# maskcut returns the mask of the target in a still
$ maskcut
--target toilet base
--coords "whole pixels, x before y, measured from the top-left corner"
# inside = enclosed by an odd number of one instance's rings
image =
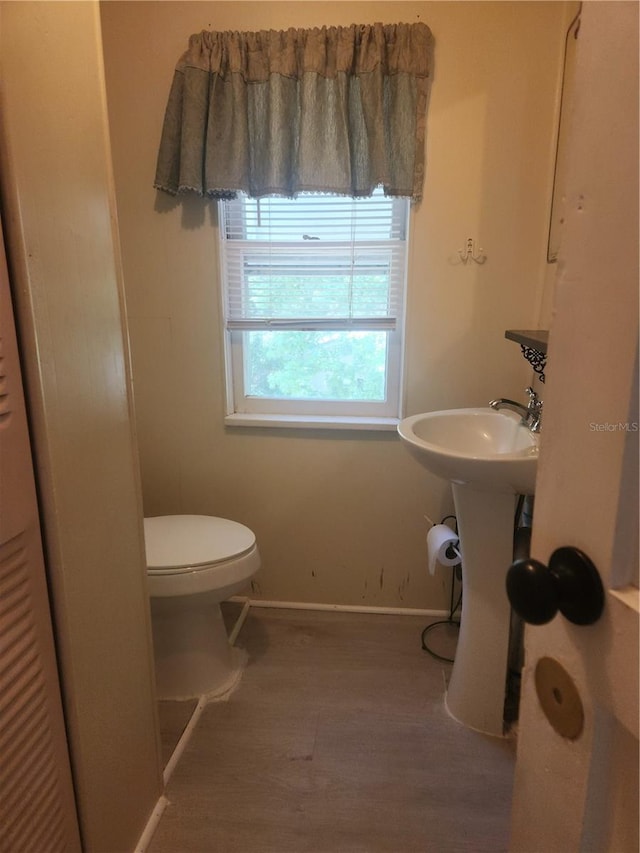
[[[213,596],[199,594],[167,598],[151,598],[151,609],[156,680],[156,694],[158,699],[184,700],[207,695],[210,699],[223,695],[235,687],[241,676],[246,656],[241,651],[230,646],[219,603]]]

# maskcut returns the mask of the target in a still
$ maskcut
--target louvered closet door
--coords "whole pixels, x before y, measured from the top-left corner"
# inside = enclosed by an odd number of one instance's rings
[[[50,617],[31,456],[5,256],[0,227],[0,849],[1,853],[79,851],[80,846]]]

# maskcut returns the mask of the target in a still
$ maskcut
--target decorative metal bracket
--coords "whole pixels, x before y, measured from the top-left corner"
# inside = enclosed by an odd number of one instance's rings
[[[526,360],[529,362],[534,371],[538,376],[543,385],[545,381],[545,374],[547,357],[546,354],[523,344],[521,344],[521,351]]]

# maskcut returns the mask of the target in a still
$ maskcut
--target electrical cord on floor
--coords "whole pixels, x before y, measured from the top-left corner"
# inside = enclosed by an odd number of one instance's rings
[[[422,649],[435,659],[445,662],[453,663],[454,659],[440,655],[432,650],[427,644],[425,639],[426,635],[436,628],[443,625],[453,625],[459,628],[460,624],[460,619],[455,619],[454,616],[461,604],[462,600],[462,589],[454,606],[455,581],[457,577],[461,581],[461,576],[460,563],[452,568],[452,574],[450,600],[449,614],[447,619],[435,622],[427,626],[423,631],[421,635],[421,643]],[[457,536],[457,518],[453,515],[446,515],[440,523],[444,523],[448,519],[452,518],[456,524],[455,532]]]

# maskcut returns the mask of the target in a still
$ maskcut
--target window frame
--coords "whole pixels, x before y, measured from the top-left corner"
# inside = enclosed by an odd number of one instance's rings
[[[228,317],[228,260],[225,210],[226,200],[218,201],[218,233],[221,315],[224,346],[225,386],[225,424],[232,426],[279,426],[394,430],[402,416],[404,381],[404,363],[408,256],[411,210],[408,200],[388,198],[396,206],[391,215],[402,219],[401,238],[387,241],[355,241],[356,245],[370,242],[378,247],[388,243],[401,259],[401,284],[399,302],[394,327],[385,319],[368,318],[364,320],[298,319],[274,320],[252,324],[250,320],[239,323]],[[385,373],[385,401],[287,399],[250,396],[245,393],[245,335],[254,328],[280,330],[380,330],[387,334]],[[249,253],[256,250],[254,241],[239,241],[242,245],[236,251]],[[283,244],[287,241],[273,241],[271,245]],[[300,244],[300,251],[306,251],[306,244]]]

